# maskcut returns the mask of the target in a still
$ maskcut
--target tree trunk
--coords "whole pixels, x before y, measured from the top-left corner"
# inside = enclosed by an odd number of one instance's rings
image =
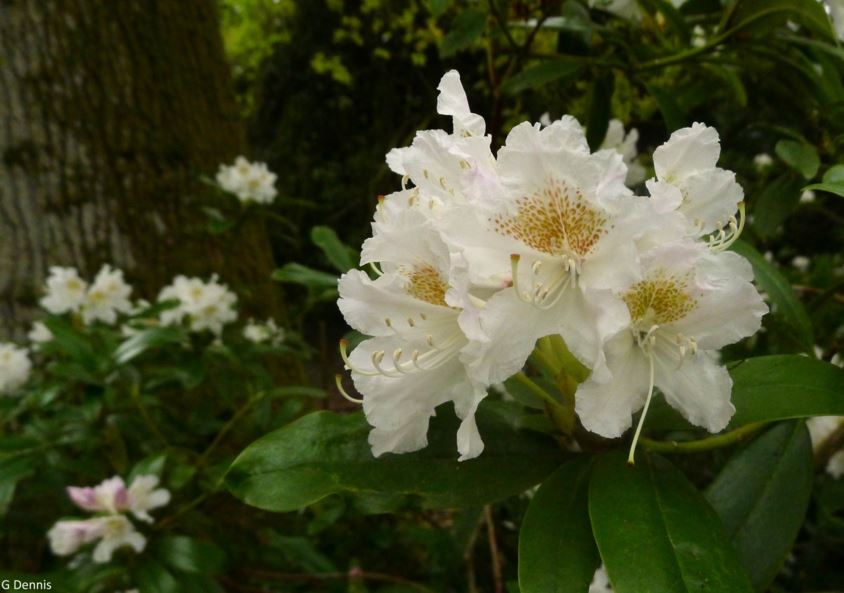
[[[140,293],[150,298],[177,273],[204,275],[216,272],[235,289],[249,294],[264,311],[276,308],[268,277],[273,262],[264,228],[256,222],[238,227],[237,231],[224,237],[208,235],[201,207],[208,189],[199,182],[199,175],[213,176],[219,164],[245,152],[244,127],[238,113],[221,42],[215,0],[0,0],[0,336],[19,335],[34,315],[40,287],[50,265],[73,265],[90,277],[105,262],[123,268]]]

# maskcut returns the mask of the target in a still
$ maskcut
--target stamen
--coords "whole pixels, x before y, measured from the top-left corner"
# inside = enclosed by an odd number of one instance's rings
[[[379,277],[383,275],[385,273],[373,262],[371,262],[368,264],[371,270]]]
[[[346,369],[367,376],[374,376],[380,374],[380,373],[359,368],[352,364],[348,356],[347,350],[348,346],[348,342],[345,338],[340,340],[339,345],[340,354]]]
[[[531,304],[532,300],[528,293],[523,293],[521,290],[518,278],[518,268],[520,260],[520,254],[511,254],[510,258],[511,262],[511,273],[513,286],[519,299],[526,303]]]
[[[363,404],[363,399],[358,399],[351,396],[347,393],[342,384],[342,375],[338,373],[339,374],[335,374],[335,383],[340,394],[347,400],[353,403],[358,404]]]
[[[726,250],[739,238],[743,231],[746,219],[744,202],[742,201],[738,206],[737,216],[731,217],[728,223],[728,231],[724,231],[723,228],[719,230],[717,237],[710,237],[708,242],[711,250],[718,252]]]
[[[627,461],[628,465],[633,466],[635,465],[635,461],[634,457],[635,453],[635,449],[641,433],[645,418],[648,412],[654,389],[654,362],[652,352],[646,351],[645,353],[649,362],[649,372],[650,376],[649,381],[649,386],[647,398],[632,441]]]

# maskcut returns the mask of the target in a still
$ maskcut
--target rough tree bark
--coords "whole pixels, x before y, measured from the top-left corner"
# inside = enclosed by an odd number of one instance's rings
[[[249,293],[262,309],[276,307],[268,276],[273,260],[265,232],[257,223],[242,227],[236,235],[212,239],[203,229],[201,174],[213,175],[218,164],[246,151],[244,127],[238,113],[223,52],[214,0],[0,0],[0,336],[19,335],[33,316],[38,291],[50,265],[74,265],[90,276],[106,261],[122,268],[145,296],[150,297],[176,273],[207,275],[215,271],[232,286]]]

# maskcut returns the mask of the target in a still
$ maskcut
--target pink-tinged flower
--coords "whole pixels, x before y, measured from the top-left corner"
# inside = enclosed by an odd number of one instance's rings
[[[61,556],[66,556],[74,554],[82,545],[94,541],[98,536],[98,523],[93,519],[86,520],[76,520],[60,521],[55,524],[48,533],[51,549],[54,554]]]
[[[118,475],[106,480],[94,487],[77,487],[71,486],[67,488],[67,492],[72,501],[83,510],[94,512],[118,513],[129,509],[129,495],[124,482]]]
[[[168,490],[161,488],[156,488],[159,482],[158,476],[150,475],[142,475],[135,478],[130,486],[128,490],[128,510],[138,519],[150,523],[154,521],[147,511],[164,506],[169,503],[171,497]]]

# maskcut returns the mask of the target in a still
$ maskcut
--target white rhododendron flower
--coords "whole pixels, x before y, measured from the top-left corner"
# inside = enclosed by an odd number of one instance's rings
[[[159,480],[155,475],[142,475],[135,478],[127,489],[122,477],[116,476],[106,480],[94,487],[68,487],[67,492],[72,501],[81,509],[93,512],[117,513],[130,512],[138,519],[148,522],[152,522],[149,511],[168,504],[171,494],[165,489],[157,487]]]
[[[647,181],[647,187],[658,208],[664,212],[677,211],[685,217],[691,236],[700,236],[717,231],[730,224],[733,235],[740,232],[736,213],[743,201],[744,195],[741,186],[737,183],[733,172],[716,167],[720,152],[720,142],[716,129],[695,122],[691,127],[675,131],[667,142],[656,149],[653,156],[656,178]]]
[[[223,190],[235,194],[240,201],[244,203],[253,202],[261,204],[269,204],[273,202],[277,194],[275,183],[277,176],[269,171],[265,163],[258,162],[252,163],[240,155],[231,166],[220,165],[216,178],[217,182]]]
[[[429,420],[439,405],[451,401],[462,423],[457,438],[461,461],[478,455],[484,446],[473,416],[488,387],[502,382],[521,370],[540,339],[556,335],[589,373],[574,394],[576,412],[587,429],[607,437],[618,437],[631,426],[633,413],[646,406],[656,388],[691,422],[714,432],[724,429],[733,413],[730,377],[718,361],[717,350],[756,332],[767,309],[753,284],[749,262],[725,250],[741,233],[742,191],[733,174],[716,166],[721,149],[716,131],[699,123],[674,133],[654,154],[656,177],[648,182],[651,196],[636,196],[627,186],[636,154],[636,130],[626,134],[620,122],[611,122],[604,148],[591,153],[582,126],[570,115],[544,125],[516,124],[496,156],[482,118],[471,112],[457,72],[450,71],[439,84],[438,113],[452,117],[452,131],[418,131],[410,147],[393,149],[386,157],[391,170],[402,176],[402,189],[381,199],[374,217],[373,236],[364,243],[361,259],[378,277],[354,269],[341,277],[339,306],[350,326],[369,337],[349,354],[344,340],[340,349],[371,425],[370,441],[374,455],[413,451],[426,446]]]
[[[812,442],[813,448],[816,452],[823,448],[829,439],[844,426],[844,417],[838,416],[820,416],[809,418],[806,423]],[[844,448],[834,453],[829,459],[826,466],[827,473],[837,479],[844,475]]]
[[[162,324],[171,325],[186,322],[191,330],[197,332],[208,330],[219,336],[222,332],[223,326],[237,319],[237,312],[235,308],[237,297],[225,284],[219,283],[216,274],[206,282],[198,278],[190,278],[180,275],[175,278],[171,284],[162,289],[158,297],[158,301],[178,301],[176,306],[161,313],[160,319]]]
[[[101,321],[107,324],[112,324],[116,322],[118,313],[129,313],[132,309],[132,304],[130,300],[132,289],[124,280],[123,272],[108,265],[104,265],[98,273],[92,284],[87,291],[81,309],[82,320],[86,323],[91,323],[95,321]]]
[[[273,319],[269,319],[263,323],[257,322],[250,318],[243,330],[243,334],[244,338],[256,344],[269,343],[276,346],[282,343],[285,338],[285,332],[283,328],[278,327]]]
[[[634,21],[641,20],[643,13],[637,1],[638,0],[589,0],[589,4],[590,8],[596,8],[613,14],[623,19]],[[676,8],[680,7],[688,0],[670,0],[670,3]]]
[[[93,551],[93,561],[100,563],[109,562],[115,550],[124,547],[132,548],[136,553],[142,552],[146,544],[146,538],[139,532],[125,514],[130,513],[138,519],[151,524],[153,520],[148,511],[167,505],[171,494],[166,489],[158,488],[159,478],[153,475],[142,475],[136,477],[128,488],[122,478],[117,476],[108,479],[94,487],[67,487],[68,497],[80,508],[98,515],[85,520],[63,520],[56,523],[48,533],[51,549],[56,555],[67,556],[76,553],[82,546],[97,541]]]
[[[606,356],[611,378],[591,377],[580,385],[576,393],[576,409],[584,427],[605,437],[618,437],[631,426],[633,414],[644,406],[655,386],[659,388],[670,405],[679,411],[691,423],[716,433],[726,427],[735,410],[730,401],[732,381],[725,368],[717,363],[713,351],[755,333],[768,309],[752,284],[752,269],[747,261],[732,252],[710,253],[704,244],[686,241],[660,247],[643,256],[645,274],[621,293],[630,313],[630,324],[606,343]]]
[[[78,272],[75,268],[57,267],[51,267],[46,283],[45,295],[40,301],[41,306],[50,313],[59,314],[78,311],[86,300],[87,283],[79,277]]]
[[[40,321],[36,321],[32,325],[30,330],[27,335],[30,342],[36,346],[43,344],[52,340],[53,336],[52,332],[48,329],[44,323]]]
[[[53,553],[60,556],[67,556],[75,553],[86,544],[98,541],[93,551],[92,559],[98,563],[106,563],[110,561],[115,551],[122,547],[130,547],[138,554],[144,550],[146,543],[146,539],[124,515],[110,515],[83,520],[59,521],[48,531],[48,536]]]
[[[0,343],[0,395],[13,395],[28,381],[32,366],[26,349],[21,348],[9,343]]]
[[[621,155],[627,168],[626,185],[633,187],[644,181],[646,176],[645,168],[637,160],[638,155],[637,144],[639,133],[635,127],[626,132],[623,123],[617,119],[611,119],[608,128],[600,149],[616,150]]]
[[[339,306],[347,322],[358,331],[373,337],[362,342],[347,356],[344,343],[341,350],[357,389],[363,394],[363,408],[372,427],[369,439],[374,454],[410,452],[426,446],[428,423],[437,406],[453,400],[458,416],[464,419],[456,437],[461,459],[477,456],[484,448],[473,418],[486,386],[475,385],[469,378],[460,356],[476,326],[476,314],[468,293],[464,260],[459,253],[452,252],[429,221],[421,213],[411,210],[398,215],[395,221],[375,226],[379,231],[363,245],[362,264],[380,262],[380,276],[374,280],[356,269],[341,276]]]
[[[829,0],[825,3],[828,8],[830,17],[836,34],[839,40],[844,41],[844,3],[840,0]]]

